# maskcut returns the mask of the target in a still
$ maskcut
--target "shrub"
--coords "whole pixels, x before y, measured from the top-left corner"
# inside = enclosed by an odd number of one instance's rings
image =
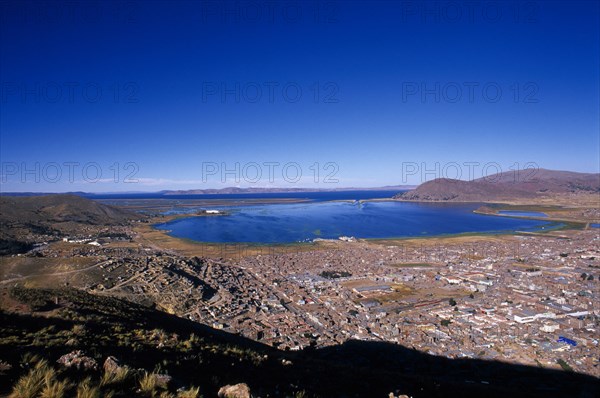
[[[102,386],[117,385],[121,385],[127,382],[133,375],[129,367],[123,366],[111,372],[104,372],[101,381],[100,385]]]
[[[45,360],[39,360],[30,371],[30,372],[19,379],[15,385],[9,397],[12,398],[33,398],[39,396],[47,381],[51,381],[55,376],[55,372],[53,368],[51,368]]]
[[[200,391],[198,387],[190,387],[189,389],[185,390],[179,391],[177,395],[177,398],[201,398]]]
[[[156,373],[151,373],[145,372],[141,379],[140,378],[139,385],[140,391],[143,395],[148,396],[152,396],[152,397],[156,396],[157,390],[160,389],[160,386],[157,375]]]
[[[92,386],[90,378],[83,380],[78,386],[77,389],[77,393],[76,398],[97,398],[106,397],[107,394],[102,395],[99,386]]]
[[[40,398],[61,398],[65,397],[66,392],[69,388],[69,384],[68,380],[64,380],[60,381],[54,379],[54,373],[45,379],[44,387],[40,395]]]

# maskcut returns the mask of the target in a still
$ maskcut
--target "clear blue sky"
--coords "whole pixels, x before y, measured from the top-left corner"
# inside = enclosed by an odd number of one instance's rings
[[[598,1],[477,2],[421,1],[349,2],[343,1],[273,2],[243,0],[236,2],[56,2],[0,2],[0,110],[2,191],[147,191],[234,186],[362,187],[421,182],[432,177],[457,175],[451,161],[461,166],[463,180],[468,178],[466,162],[478,162],[473,175],[480,178],[485,164],[497,164],[505,171],[531,162],[545,168],[590,172],[599,172],[600,9]],[[238,162],[240,170],[221,176],[222,167],[234,170]],[[137,183],[122,182],[131,171]],[[424,174],[413,171],[415,165],[432,171]],[[329,173],[337,183],[323,182]],[[283,177],[283,165],[297,163],[289,168]],[[321,170],[315,183],[315,162]],[[296,183],[298,165],[303,175]],[[278,162],[271,169],[264,162]]]

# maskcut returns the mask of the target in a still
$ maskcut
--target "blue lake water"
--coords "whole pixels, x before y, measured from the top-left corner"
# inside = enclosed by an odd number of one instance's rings
[[[155,225],[157,229],[168,230],[171,236],[206,242],[231,243],[287,243],[309,241],[318,238],[333,239],[343,236],[353,236],[359,238],[389,238],[427,236],[473,232],[486,232],[497,233],[515,231],[533,231],[543,228],[549,228],[557,225],[548,221],[484,215],[473,213],[479,204],[433,204],[398,202],[315,202],[296,204],[275,204],[225,208],[228,215],[190,217]]]

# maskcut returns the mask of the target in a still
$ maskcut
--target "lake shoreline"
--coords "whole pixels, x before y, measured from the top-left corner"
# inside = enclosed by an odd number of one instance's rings
[[[554,223],[562,223],[563,225],[536,231],[478,231],[435,234],[420,236],[372,237],[356,239],[357,241],[372,242],[405,242],[413,240],[424,241],[428,240],[486,238],[510,235],[527,235],[536,234],[552,236],[558,231],[588,229],[595,220],[583,220],[577,211],[588,208],[585,203],[576,203],[572,208],[561,204],[539,203],[509,203],[502,201],[457,202],[437,201],[407,201],[388,198],[344,199],[320,200],[296,198],[262,198],[226,200],[218,199],[187,200],[157,199],[136,199],[144,202],[145,209],[159,210],[167,205],[171,209],[178,204],[183,208],[202,207],[206,210],[216,207],[226,207],[226,208],[270,205],[299,204],[356,203],[360,206],[369,203],[408,203],[430,205],[447,205],[476,204],[482,205],[472,211],[476,214],[508,218],[522,218]],[[154,214],[141,235],[149,235],[163,243],[168,242],[168,246],[185,248],[185,251],[207,253],[214,252],[214,248],[231,247],[245,247],[253,253],[260,253],[261,249],[299,250],[314,250],[324,247],[352,244],[352,242],[341,242],[338,237],[330,238],[316,238],[316,241],[294,242],[217,242],[203,241],[170,235],[168,230],[161,230],[154,226],[167,223],[175,220],[215,216],[211,214],[186,213],[165,215]],[[531,211],[544,212],[548,217],[517,217],[498,213],[504,210]],[[120,203],[133,201],[129,199],[120,199]]]
[[[216,225],[212,222],[194,220],[213,215],[199,214],[183,214],[163,216],[152,221],[153,229],[166,232],[170,237],[191,240],[202,244],[284,245],[313,244],[320,241],[336,241],[343,236],[351,236],[361,240],[396,239],[408,239],[447,236],[515,234],[521,232],[541,232],[545,229],[552,230],[563,227],[546,218],[540,219],[502,215],[497,219],[515,220],[515,222],[492,222],[474,218],[468,214],[487,215],[496,215],[455,204],[448,207],[457,207],[455,212],[445,206],[422,207],[414,206],[402,208],[399,202],[391,201],[365,202],[358,201],[336,200],[323,202],[310,202],[311,208],[278,207],[259,206],[255,209],[249,208],[237,209],[224,216],[228,218],[227,227]],[[462,219],[468,220],[474,230],[462,230]],[[366,203],[390,204],[390,206],[362,208]],[[439,217],[446,217],[447,224],[443,225],[437,221]],[[416,231],[426,227],[426,231],[421,235]],[[326,232],[321,234],[322,226],[327,226]],[[304,229],[296,229],[296,225],[302,225]],[[227,241],[223,236],[232,236]],[[251,239],[243,239],[246,235]]]

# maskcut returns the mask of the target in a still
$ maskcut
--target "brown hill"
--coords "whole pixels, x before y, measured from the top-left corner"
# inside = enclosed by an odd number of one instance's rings
[[[109,226],[122,225],[133,219],[141,219],[140,215],[78,196],[65,194],[58,195],[38,196],[27,197],[0,196],[0,255],[22,253],[32,248],[31,243],[39,240],[54,239],[64,235],[82,233],[91,233],[93,229]]]
[[[139,218],[136,214],[111,206],[105,205],[89,199],[74,195],[64,194],[29,197],[0,197],[0,221],[2,225],[16,223],[28,224],[33,223],[51,223],[74,222],[88,224],[107,225],[120,224],[130,219]]]
[[[441,178],[423,183],[414,190],[396,195],[395,199],[421,201],[482,201],[527,199],[547,197],[556,194],[579,193],[600,193],[600,174],[584,173],[539,169],[534,171],[523,171],[516,173],[512,171],[500,173],[469,181],[456,180]]]

